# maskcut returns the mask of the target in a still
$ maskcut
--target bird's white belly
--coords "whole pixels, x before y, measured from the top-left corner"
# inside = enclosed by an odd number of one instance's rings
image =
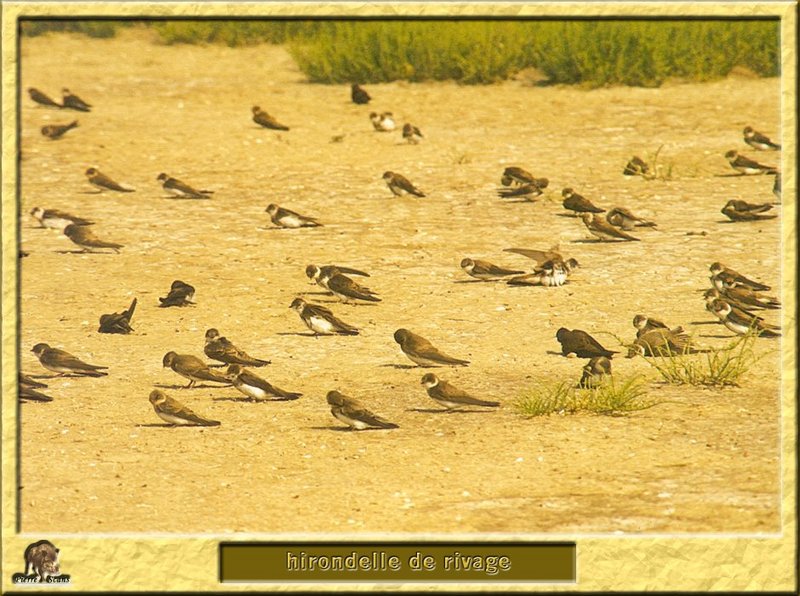
[[[179,425],[195,425],[196,423],[190,421],[170,414],[161,412],[157,412],[158,416],[166,422],[170,424]]]
[[[314,332],[319,333],[327,334],[332,333],[336,330],[334,327],[328,320],[321,317],[311,317],[309,320],[309,326]]]

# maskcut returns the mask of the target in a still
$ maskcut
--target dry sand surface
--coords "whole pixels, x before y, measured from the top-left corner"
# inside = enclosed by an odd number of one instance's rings
[[[525,419],[511,405],[521,392],[537,383],[579,378],[583,360],[554,355],[558,327],[585,329],[613,349],[623,350],[609,333],[633,340],[632,316],[640,312],[689,328],[701,344],[723,346],[733,335],[712,320],[698,291],[708,286],[708,266],[716,260],[779,288],[779,220],[731,225],[719,211],[729,198],[772,202],[772,177],[716,177],[732,172],[722,154],[733,148],[777,166],[780,154],[752,152],[741,139],[747,123],[775,137],[779,129],[779,80],[742,77],[704,84],[671,84],[660,89],[537,87],[517,81],[479,88],[448,83],[367,85],[375,100],[368,107],[351,104],[348,85],[309,85],[282,47],[163,46],[136,31],[110,41],[58,35],[23,39],[21,87],[34,86],[56,97],[63,85],[96,106],[90,114],[46,109],[22,95],[21,239],[28,256],[21,261],[21,366],[26,373],[45,374],[30,348],[43,341],[110,369],[108,378],[51,378],[52,402],[21,405],[21,523],[23,532],[124,531],[213,532],[533,532],[606,533],[773,532],[779,530],[779,341],[758,339],[757,351],[765,357],[738,388],[720,390],[666,386],[644,359],[613,359],[615,375],[648,375],[650,396],[667,403],[624,417],[583,414]],[[273,360],[258,372],[280,387],[304,393],[298,401],[279,403],[249,403],[232,387],[179,388],[186,382],[160,363],[167,350],[203,356],[204,331],[212,326],[251,354]],[[407,327],[472,365],[435,371],[473,394],[503,402],[498,412],[439,413],[419,383],[425,369],[413,367],[391,337],[398,327]],[[467,255],[515,268],[529,268],[530,260],[501,251],[508,247],[546,248],[556,243],[583,265],[563,288],[511,287],[503,283],[469,283],[457,263]],[[563,216],[560,192],[567,185],[605,207],[621,205],[659,222],[659,231],[637,230],[641,243],[593,243],[579,220]],[[344,305],[318,292],[303,274],[308,263],[349,265],[372,272],[367,284],[383,298],[379,305]],[[28,213],[32,207],[57,208],[94,220],[97,236],[124,244],[121,254],[69,254],[74,246],[56,230],[39,229]],[[358,398],[401,428],[387,431],[344,432],[324,401],[331,388]],[[358,337],[312,337],[288,304],[304,294],[362,330]],[[504,201],[495,195],[502,169],[513,164],[551,179],[544,197],[535,204]],[[223,423],[214,429],[164,427],[146,398],[154,386],[200,413]],[[426,138],[418,147],[404,144],[399,133],[374,133],[367,117],[375,109],[420,126]],[[672,180],[649,180],[621,175],[631,155],[646,157],[663,144],[660,163],[674,165]],[[263,210],[271,201],[319,218],[324,228],[275,230]],[[161,171],[215,192],[211,200],[169,200],[155,179]],[[139,302],[130,336],[97,334],[98,316],[124,309],[135,295]],[[90,165],[135,187],[137,192],[92,194],[83,172]],[[156,308],[175,278],[197,287],[195,308]],[[404,174],[428,194],[426,199],[393,197],[380,177],[386,169]],[[255,103],[292,128],[284,134],[258,128],[249,117]],[[68,122],[75,115],[81,125],[56,142],[39,135],[41,125]]]

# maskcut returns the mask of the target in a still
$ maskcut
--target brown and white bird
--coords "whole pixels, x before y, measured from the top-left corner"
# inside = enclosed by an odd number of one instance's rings
[[[59,104],[42,92],[35,88],[32,87],[27,89],[28,92],[32,100],[39,104],[44,106],[51,107],[62,108],[63,106]]]
[[[41,134],[53,140],[58,140],[68,131],[78,126],[78,121],[74,120],[73,122],[61,125],[46,125],[41,128]]]
[[[351,86],[351,99],[353,103],[363,105],[368,103],[371,99],[370,95],[362,88],[357,84],[353,83]]]
[[[94,223],[93,221],[78,217],[57,209],[45,209],[38,207],[34,207],[30,213],[40,224],[40,227],[62,230],[68,225],[72,224],[79,225],[90,225]]]
[[[112,250],[116,253],[119,253],[119,249],[125,247],[120,244],[101,240],[94,235],[91,226],[70,224],[64,227],[63,232],[71,241],[82,248],[82,252],[92,252],[96,249],[101,249],[108,248]]]
[[[190,355],[180,355],[173,351],[170,351],[163,356],[162,364],[165,368],[169,367],[175,372],[189,380],[189,384],[185,388],[192,388],[200,381],[211,381],[221,383],[228,385],[231,382],[225,376],[210,369],[207,364],[197,357]]]
[[[255,106],[251,109],[253,116],[252,120],[257,124],[265,128],[282,131],[288,131],[290,127],[281,124],[274,118],[258,106]]]
[[[360,270],[348,267],[335,265],[327,265],[319,266],[312,264],[306,266],[305,272],[308,278],[327,290],[325,286],[322,285],[321,280],[323,276],[329,276],[334,274],[334,269],[340,273],[360,276],[365,277],[371,277],[368,273]]]
[[[393,194],[397,196],[401,196],[404,194],[408,194],[420,197],[425,197],[426,195],[416,187],[406,178],[400,174],[389,171],[385,171],[382,177]]]
[[[403,127],[402,132],[402,136],[408,143],[413,144],[418,144],[420,140],[424,137],[419,128],[409,123],[405,123]]]
[[[221,336],[217,329],[211,328],[206,331],[205,338],[204,352],[207,357],[225,364],[237,364],[247,366],[259,367],[269,365],[271,361],[251,357],[245,352],[234,345],[225,337]]]
[[[606,349],[599,342],[586,332],[578,329],[570,330],[562,327],[557,330],[556,338],[561,345],[562,356],[567,356],[571,353],[575,353],[578,358],[592,358],[596,356],[602,356],[613,359],[613,355],[619,352]]]
[[[646,162],[637,156],[633,156],[626,165],[622,173],[627,176],[640,175],[644,175],[649,173],[649,167]]]
[[[637,355],[648,356],[652,357],[657,356],[667,357],[677,355],[700,353],[711,351],[709,349],[696,347],[687,335],[680,333],[675,333],[669,329],[657,328],[646,332],[639,336],[629,348],[626,358],[631,358]]]
[[[732,168],[744,175],[777,174],[777,169],[772,166],[763,165],[753,160],[741,155],[735,150],[731,150],[725,153],[725,157]]]
[[[62,107],[76,110],[84,112],[89,112],[92,106],[77,96],[71,93],[68,88],[62,88]]]
[[[600,213],[605,212],[605,210],[594,205],[588,199],[577,193],[576,194],[572,188],[565,188],[561,191],[564,198],[562,204],[564,208],[576,214],[589,213]]]
[[[757,317],[740,310],[735,310],[728,302],[723,299],[718,299],[711,302],[710,309],[728,329],[739,335],[744,335],[751,331],[761,337],[772,338],[780,337],[780,327],[766,323],[761,317]]]
[[[175,306],[182,307],[196,304],[193,301],[195,291],[194,287],[179,280],[174,280],[171,285],[171,288],[167,296],[163,298],[159,297],[159,307],[163,308]]]
[[[621,229],[617,228],[609,223],[604,219],[596,214],[587,213],[583,213],[581,217],[584,224],[590,233],[602,241],[639,241],[640,239],[634,237]]]
[[[265,210],[270,216],[272,222],[277,226],[281,228],[294,229],[312,227],[320,227],[323,225],[316,219],[311,217],[305,216],[291,210],[281,207],[276,204],[270,204]]]
[[[766,214],[765,212],[772,209],[772,204],[768,203],[762,204],[754,204],[748,203],[742,200],[729,200],[721,211],[725,215],[731,220],[735,222],[744,221],[755,221],[759,220],[772,219],[778,216],[774,214]]]
[[[681,326],[671,329],[664,323],[662,321],[640,314],[636,314],[633,319],[633,325],[637,330],[636,334],[637,338],[650,331],[658,329],[665,329],[670,331],[675,334],[683,334],[685,330]]]
[[[534,178],[532,182],[523,184],[510,188],[501,188],[497,190],[498,197],[506,199],[513,198],[519,198],[528,201],[533,201],[533,199],[543,194],[543,190],[550,184],[548,178]]]
[[[436,348],[426,339],[405,329],[397,329],[394,334],[394,339],[399,345],[404,354],[417,365],[425,367],[433,367],[443,365],[456,365],[465,366],[469,364],[469,361],[456,358],[447,355]]]
[[[746,309],[758,308],[761,309],[777,309],[781,308],[780,302],[777,298],[763,295],[744,285],[739,285],[732,276],[722,273],[717,276],[722,285],[721,295],[730,302],[741,305]]]
[[[57,373],[62,376],[67,375],[99,377],[103,376],[107,376],[107,372],[101,372],[109,367],[89,364],[81,360],[67,352],[56,348],[51,348],[47,343],[38,343],[31,350],[37,357],[44,368]]]
[[[54,401],[52,397],[39,391],[31,386],[23,384],[18,384],[18,398],[20,402],[28,402],[32,401],[39,402],[49,402]]]
[[[614,226],[627,231],[634,229],[634,227],[657,227],[656,223],[645,219],[635,215],[629,210],[623,207],[615,207],[607,212],[606,217],[607,222]]]
[[[551,260],[545,262],[534,269],[533,273],[512,277],[506,282],[510,285],[521,286],[532,286],[559,287],[567,283],[569,275],[569,271],[567,263],[560,260]],[[574,266],[577,266],[577,261],[570,259],[574,262]]]
[[[463,258],[460,263],[460,267],[470,276],[480,280],[497,280],[510,275],[516,275],[524,273],[523,271],[502,268],[487,261],[479,259]]]
[[[375,414],[366,408],[362,403],[355,399],[345,395],[337,391],[329,391],[326,396],[326,400],[331,407],[331,414],[337,419],[349,426],[351,430],[363,430],[371,428],[376,428],[389,429],[398,428],[398,425],[387,420]]]
[[[170,425],[175,426],[218,426],[222,423],[218,421],[212,420],[199,415],[178,401],[167,395],[162,391],[156,389],[151,392],[148,399],[153,406],[155,412],[159,417]]]
[[[770,150],[781,150],[781,145],[774,143],[771,139],[759,132],[754,130],[751,126],[746,126],[743,131],[744,138],[744,142],[757,150],[761,150],[765,151]]]
[[[304,324],[316,335],[358,335],[359,332],[357,328],[342,321],[333,315],[332,311],[325,307],[309,303],[301,298],[295,298],[290,306],[294,310],[298,313]]]
[[[434,373],[426,373],[421,380],[421,384],[425,387],[430,398],[449,411],[471,406],[492,407],[499,407],[500,403],[496,401],[489,401],[476,398],[464,391],[457,388],[448,382],[438,378]]]
[[[331,292],[338,298],[344,302],[359,300],[370,302],[380,302],[381,300],[373,291],[366,287],[362,286],[343,274],[335,267],[320,275],[319,281],[320,285]]]
[[[225,375],[232,383],[235,388],[252,400],[259,401],[282,401],[295,400],[302,396],[302,393],[292,392],[286,391],[274,386],[262,378],[238,364],[233,364],[228,367]]]
[[[594,356],[582,369],[582,376],[578,384],[578,388],[592,388],[596,387],[602,382],[604,377],[612,375],[611,368],[611,362],[607,357],[601,356]]]
[[[724,273],[730,280],[738,285],[747,287],[756,291],[769,291],[771,287],[762,283],[749,279],[736,271],[725,266],[718,262],[714,262],[710,266],[712,284],[718,276]],[[717,289],[721,291],[724,289],[721,285]]]
[[[121,313],[105,314],[100,316],[98,332],[110,334],[128,334],[133,331],[130,322],[134,312],[138,300],[134,297],[129,307]]]
[[[110,190],[118,192],[134,192],[135,189],[125,185],[115,182],[114,180],[102,173],[97,168],[91,167],[85,171],[85,174],[89,183],[101,191]]]
[[[501,178],[501,184],[504,186],[533,184],[537,179],[528,171],[520,167],[515,166],[511,166],[505,168]]]
[[[374,112],[371,112],[369,118],[376,132],[390,132],[395,130],[396,126],[392,112],[384,112],[379,114]]]
[[[166,173],[160,173],[156,180],[162,182],[162,186],[165,191],[173,195],[183,198],[206,199],[209,195],[214,193],[214,191],[204,190],[198,190],[176,178],[168,176]]]

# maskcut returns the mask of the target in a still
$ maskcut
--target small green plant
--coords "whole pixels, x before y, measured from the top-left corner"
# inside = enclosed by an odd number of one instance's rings
[[[557,383],[547,383],[538,384],[524,392],[514,403],[515,409],[524,416],[533,417],[558,413],[574,413],[575,409],[575,382],[562,381]]]

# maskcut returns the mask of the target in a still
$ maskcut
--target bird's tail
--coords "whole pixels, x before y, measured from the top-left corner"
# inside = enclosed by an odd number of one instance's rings
[[[129,321],[131,319],[137,304],[137,299],[138,298],[134,297],[128,309],[123,313],[125,318]]]

